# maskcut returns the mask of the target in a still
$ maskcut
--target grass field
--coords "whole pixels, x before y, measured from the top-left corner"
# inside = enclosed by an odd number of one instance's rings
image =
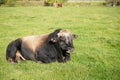
[[[120,7],[65,7],[61,8],[45,7],[0,7],[0,80],[120,80]],[[75,50],[73,54],[71,54],[71,61],[70,61],[66,63],[56,63],[58,62],[47,64],[42,64],[36,63],[31,61],[21,62],[17,64],[11,64],[6,61],[5,56],[6,48],[9,42],[17,38],[30,35],[36,35],[45,33],[49,33],[59,28],[65,29],[69,29],[72,33],[78,34],[78,38],[74,41]]]

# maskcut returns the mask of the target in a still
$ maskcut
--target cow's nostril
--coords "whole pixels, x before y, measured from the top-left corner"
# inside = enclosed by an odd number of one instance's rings
[[[70,53],[74,51],[74,48],[69,47],[67,52]]]
[[[72,53],[74,50],[74,48],[69,49],[71,50]]]
[[[75,48],[68,47],[68,50],[73,50]]]

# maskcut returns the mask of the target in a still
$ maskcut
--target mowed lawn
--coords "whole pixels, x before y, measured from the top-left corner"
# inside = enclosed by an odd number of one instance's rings
[[[65,7],[61,8],[47,7],[0,7],[0,80],[120,80],[120,7]],[[71,30],[70,31],[73,33],[78,35],[78,37],[74,42],[75,50],[71,55],[71,61],[70,61],[66,63],[60,63],[56,62],[48,64],[42,64],[36,63],[32,61],[21,62],[17,64],[11,64],[6,61],[6,48],[8,44],[8,43],[17,38],[25,36],[43,34],[52,32],[56,29],[58,29],[58,28]]]

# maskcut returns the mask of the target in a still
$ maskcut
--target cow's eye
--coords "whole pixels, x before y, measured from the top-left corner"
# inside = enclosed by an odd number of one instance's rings
[[[65,38],[64,37],[60,37],[61,42],[62,41],[65,41]]]

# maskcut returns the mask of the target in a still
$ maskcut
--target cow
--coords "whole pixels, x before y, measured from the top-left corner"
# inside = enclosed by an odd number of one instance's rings
[[[62,3],[57,3],[57,8],[62,7]]]
[[[21,61],[31,60],[36,62],[45,63],[49,63],[57,61],[58,62],[65,62],[70,60],[70,52],[71,54],[74,50],[73,41],[77,36],[77,35],[71,33],[69,30],[58,29],[53,32],[48,34],[44,34],[40,35],[30,36],[19,38],[18,38],[15,40],[9,43],[6,50],[6,60],[9,62],[13,63],[17,63]]]

